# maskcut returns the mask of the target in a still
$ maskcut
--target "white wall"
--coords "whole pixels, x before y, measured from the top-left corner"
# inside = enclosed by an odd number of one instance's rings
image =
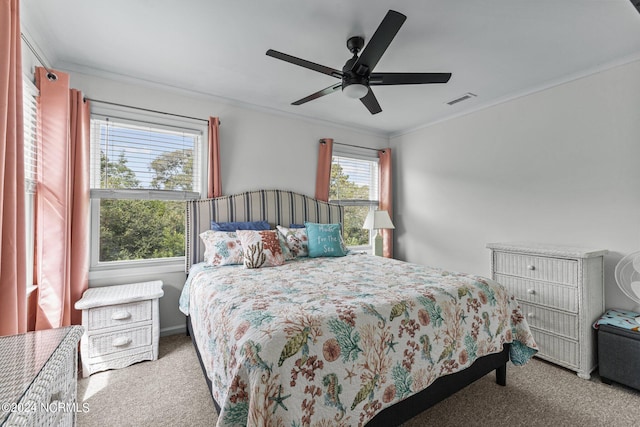
[[[618,290],[613,274],[615,264],[623,255],[640,249],[640,61],[617,68],[424,128],[412,133],[391,138],[395,159],[394,172],[396,257],[406,260],[453,270],[490,275],[490,251],[484,247],[488,242],[511,241],[529,241],[608,249],[610,253],[605,259],[605,295],[607,308],[631,308],[635,305]]]
[[[219,116],[221,121],[220,134],[221,175],[223,195],[263,188],[268,189],[276,188],[290,190],[313,196],[315,192],[315,179],[319,138],[330,137],[340,142],[376,148],[388,147],[388,137],[331,125],[323,122],[299,119],[295,117],[271,113],[196,94],[186,94],[170,88],[153,87],[146,84],[125,83],[81,73],[71,72],[71,87],[82,90],[85,97],[206,119],[210,116]],[[127,270],[92,276],[89,287],[111,285],[161,279],[164,283],[165,296],[160,300],[161,330],[164,334],[184,331],[184,316],[178,310],[178,300],[186,276],[182,270],[159,274],[140,273],[135,270]]]

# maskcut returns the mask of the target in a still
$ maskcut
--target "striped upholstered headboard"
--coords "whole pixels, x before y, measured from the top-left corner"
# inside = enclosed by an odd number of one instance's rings
[[[211,220],[218,222],[239,221],[255,221],[264,220],[269,222],[274,229],[276,225],[288,226],[293,223],[302,225],[305,221],[321,223],[343,223],[344,210],[341,206],[317,200],[308,196],[284,190],[258,190],[239,194],[214,198],[188,201],[186,209],[186,270],[187,274],[192,265],[202,261],[204,253],[204,247],[198,234],[210,229]]]

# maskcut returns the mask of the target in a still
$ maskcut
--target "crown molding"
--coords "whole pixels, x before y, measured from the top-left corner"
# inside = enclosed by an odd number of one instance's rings
[[[391,133],[389,136],[390,140],[394,138],[414,133],[437,124],[478,112],[482,110],[486,109],[540,92],[579,80],[623,66],[627,65],[640,60],[640,53],[628,56],[588,69],[575,73],[567,75],[561,78],[552,80],[537,86],[483,103],[456,113],[433,120],[421,125],[402,131]]]

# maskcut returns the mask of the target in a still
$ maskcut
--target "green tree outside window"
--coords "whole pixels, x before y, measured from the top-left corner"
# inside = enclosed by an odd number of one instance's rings
[[[184,256],[185,248],[184,202],[175,201],[117,199],[100,199],[100,255],[99,260],[103,262],[148,259]],[[177,150],[176,152],[164,153],[150,163],[154,173],[151,186],[156,189],[179,190],[192,190],[192,180],[193,159],[190,154]],[[124,189],[136,189],[141,187],[134,172],[128,167],[126,156],[122,152],[116,161],[109,161],[106,155],[101,152],[101,177],[103,188]]]
[[[350,179],[350,175],[346,174],[342,166],[334,160],[332,163],[330,181],[329,198],[331,201],[348,200],[356,200],[365,201],[369,200],[370,194],[370,186],[359,184]],[[369,245],[369,230],[362,229],[366,217],[370,209],[370,206],[356,205],[346,205],[343,227],[343,238],[347,246],[354,246]]]

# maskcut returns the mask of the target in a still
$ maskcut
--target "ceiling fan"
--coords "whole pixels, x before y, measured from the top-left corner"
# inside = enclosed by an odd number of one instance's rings
[[[407,16],[393,10],[389,10],[367,45],[358,57],[358,53],[364,46],[364,38],[357,36],[347,39],[347,48],[353,53],[353,57],[347,61],[341,71],[333,68],[321,65],[270,49],[266,53],[266,55],[340,79],[342,83],[337,83],[292,103],[292,105],[300,105],[323,96],[330,94],[340,89],[347,96],[351,98],[358,98],[372,114],[378,114],[382,110],[370,86],[442,83],[447,83],[452,73],[385,73],[373,72],[373,70],[405,21]]]

